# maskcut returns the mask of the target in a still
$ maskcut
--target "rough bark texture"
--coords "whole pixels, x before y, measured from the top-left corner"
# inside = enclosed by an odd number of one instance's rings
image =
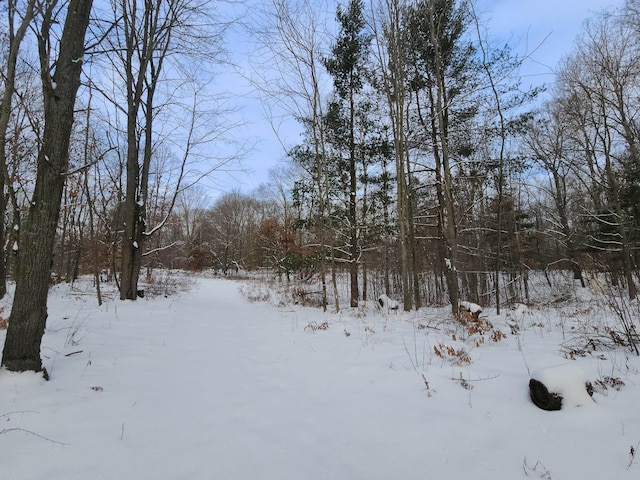
[[[42,59],[46,49],[40,44],[45,117],[45,128],[38,160],[35,189],[20,243],[16,273],[16,289],[1,364],[11,371],[42,371],[40,347],[47,316],[47,300],[55,236],[68,163],[70,138],[73,122],[73,111],[77,91],[79,87],[84,51],[84,39],[92,4],[92,0],[71,0],[59,46],[59,54],[54,74],[49,79],[47,63]],[[45,11],[41,40],[49,37],[48,27],[53,19],[47,19]]]
[[[124,236],[122,248],[122,263],[121,272],[120,295],[120,300],[133,300],[137,299],[139,273],[142,265],[142,258],[141,251],[143,239],[142,231],[145,224],[140,220],[140,208],[136,200],[136,192],[130,196],[127,188],[127,196],[125,203],[124,218],[126,219],[124,227]]]

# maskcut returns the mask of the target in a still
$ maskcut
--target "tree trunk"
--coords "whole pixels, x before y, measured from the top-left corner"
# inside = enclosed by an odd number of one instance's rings
[[[357,182],[356,159],[355,136],[354,132],[355,128],[355,109],[353,95],[353,90],[350,91],[350,124],[349,141],[350,145],[349,174],[349,210],[350,232],[350,262],[349,266],[350,280],[350,307],[358,307],[359,298],[360,296],[358,280],[358,267],[359,247],[358,230],[357,207]]]
[[[54,240],[59,216],[66,171],[68,167],[70,137],[72,129],[75,98],[79,87],[84,51],[84,38],[88,23],[92,0],[70,0],[65,23],[59,46],[59,53],[53,76],[49,77],[48,51],[45,46],[49,39],[49,28],[55,19],[51,17],[52,6],[44,14],[39,46],[43,87],[45,124],[42,144],[38,155],[35,189],[23,231],[16,269],[16,288],[11,315],[3,352],[2,365],[13,371],[42,371],[42,361],[40,355],[40,346],[46,323],[47,313],[47,298],[53,254]]]
[[[136,200],[136,193],[134,192],[131,197],[127,191],[123,215],[125,220],[124,231],[124,235],[122,245],[122,260],[120,284],[120,300],[134,300],[137,298],[138,286],[138,280],[142,262],[141,247],[142,235],[140,235],[141,226],[138,220],[139,216],[139,206]],[[129,190],[129,184],[126,189]],[[127,184],[130,183],[128,179]]]
[[[404,126],[407,95],[405,87],[406,83],[404,67],[405,56],[404,45],[404,34],[402,27],[403,3],[398,0],[390,0],[384,4],[383,19],[380,25],[382,32],[374,32],[378,39],[378,67],[382,76],[383,88],[387,102],[389,121],[393,138],[393,149],[396,177],[396,204],[400,258],[399,273],[403,296],[403,311],[410,311],[413,307],[413,300],[409,278],[411,270],[411,264],[409,250],[407,196],[408,192],[405,168],[405,146],[406,132]],[[382,44],[387,49],[383,53]]]
[[[435,104],[432,99],[437,125],[437,136],[439,137],[440,153],[441,182],[439,199],[443,222],[443,237],[445,245],[445,273],[452,312],[457,314],[460,301],[457,268],[458,240],[452,190],[452,183],[449,153],[449,136],[447,110],[448,106],[447,95],[447,87],[443,69],[439,39],[436,34],[435,18],[432,5],[430,4],[431,42],[434,47],[434,78],[436,86]]]
[[[5,177],[3,173],[0,173],[0,239],[4,240],[5,234],[5,213],[7,205],[5,194]],[[0,299],[4,298],[7,292],[7,274],[6,255],[4,246],[0,244]]]

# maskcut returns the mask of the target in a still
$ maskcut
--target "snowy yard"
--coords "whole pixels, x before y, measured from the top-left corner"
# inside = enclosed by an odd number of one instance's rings
[[[43,355],[52,380],[46,383],[40,375],[0,372],[0,466],[2,480],[82,479],[363,480],[462,479],[512,480],[520,478],[611,480],[640,478],[640,455],[632,455],[640,446],[640,359],[620,348],[581,356],[568,345],[577,334],[577,326],[601,321],[590,304],[505,311],[498,317],[490,310],[481,314],[494,326],[485,332],[472,333],[448,320],[447,308],[383,314],[372,307],[364,311],[323,314],[320,310],[270,301],[248,301],[254,285],[221,279],[198,278],[190,288],[177,294],[128,302],[109,300],[100,308],[87,285],[85,293],[65,285],[55,286],[50,297],[48,329],[43,340]],[[529,399],[528,381],[535,370],[566,363],[579,366],[596,388],[592,404],[549,412],[536,408]]]

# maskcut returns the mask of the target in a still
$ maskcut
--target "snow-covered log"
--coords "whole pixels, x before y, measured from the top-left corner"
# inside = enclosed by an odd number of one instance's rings
[[[593,404],[591,396],[592,388],[584,372],[577,366],[570,364],[556,366],[540,369],[532,373],[529,384],[530,396],[534,404],[540,408],[547,411],[559,410],[564,407],[578,407]]]
[[[469,321],[476,322],[479,320],[479,316],[482,311],[482,307],[476,303],[465,301],[461,301],[459,307],[459,313],[463,321]]]
[[[478,314],[482,312],[482,307],[479,305],[475,303],[466,301],[460,301],[460,306],[464,308],[469,312],[473,314]]]
[[[393,310],[397,310],[399,307],[399,302],[390,298],[385,294],[383,294],[378,297],[378,305],[380,309],[384,311]]]

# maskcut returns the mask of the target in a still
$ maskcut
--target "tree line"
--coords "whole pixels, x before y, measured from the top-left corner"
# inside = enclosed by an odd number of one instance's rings
[[[42,370],[39,348],[46,321],[46,295],[51,282],[93,274],[100,302],[100,283],[107,277],[118,283],[121,299],[136,300],[141,276],[157,268],[213,269],[222,274],[261,269],[287,282],[296,279],[319,284],[324,308],[341,309],[384,293],[401,299],[406,311],[428,304],[449,304],[455,315],[461,300],[500,307],[515,300],[528,301],[528,278],[531,272],[569,271],[582,284],[600,275],[635,299],[638,279],[637,257],[640,162],[638,116],[640,1],[627,0],[622,7],[598,13],[586,22],[574,46],[558,67],[555,84],[547,88],[525,86],[519,74],[527,58],[492,36],[474,2],[462,0],[350,0],[337,4],[306,0],[267,0],[251,6],[245,31],[257,47],[249,60],[251,79],[278,131],[277,118],[295,118],[302,133],[298,143],[286,146],[286,164],[271,173],[270,182],[252,193],[230,192],[211,202],[200,180],[234,162],[243,148],[225,149],[234,127],[225,99],[216,97],[213,70],[224,58],[223,40],[226,30],[242,20],[221,21],[212,2],[201,0],[111,0],[106,2],[11,0],[3,4],[0,125],[1,197],[0,295],[6,292],[8,278],[17,284],[2,362],[10,370]],[[344,295],[339,279],[348,276],[348,294]]]
[[[430,303],[450,303],[454,315],[462,298],[499,309],[505,302],[529,301],[529,272],[567,270],[582,285],[599,274],[635,299],[637,278],[638,95],[639,1],[627,0],[622,7],[594,14],[584,25],[572,51],[558,65],[554,85],[537,87],[524,86],[520,72],[529,54],[516,55],[510,45],[493,38],[473,2],[458,0],[384,0],[368,3],[356,0],[339,5],[332,28],[328,30],[315,2],[272,0],[268,9],[258,12],[262,20],[258,34],[266,64],[279,67],[256,81],[274,109],[286,109],[304,128],[303,140],[288,151],[293,177],[287,215],[280,227],[295,231],[296,247],[286,251],[303,252],[319,273],[325,304],[333,297],[339,310],[336,278],[342,271],[350,275],[350,292],[347,303],[354,307],[372,291],[402,297],[405,311]]]

